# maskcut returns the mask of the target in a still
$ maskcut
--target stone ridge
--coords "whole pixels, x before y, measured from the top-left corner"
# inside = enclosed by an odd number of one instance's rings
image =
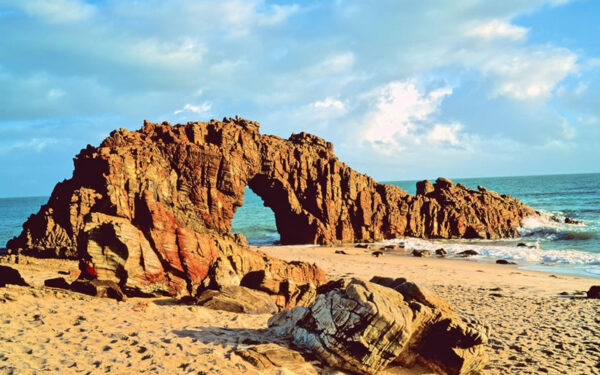
[[[115,130],[96,148],[89,145],[75,157],[73,177],[57,184],[47,204],[27,220],[20,235],[8,242],[7,249],[41,257],[61,257],[82,259],[113,274],[137,267],[136,279],[152,280],[151,287],[168,291],[196,288],[206,276],[209,268],[218,257],[235,257],[246,245],[231,234],[231,222],[236,209],[243,204],[244,187],[249,186],[273,210],[282,244],[324,244],[365,241],[407,236],[426,238],[495,238],[516,236],[522,219],[535,211],[515,199],[483,189],[475,191],[440,177],[435,184],[425,181],[418,184],[418,195],[412,196],[395,186],[380,184],[371,178],[355,171],[337,159],[331,143],[308,133],[292,134],[288,141],[277,136],[259,134],[259,123],[237,117],[217,121],[189,123],[184,125],[156,124],[146,121],[139,131]],[[253,267],[264,267],[264,261],[252,261]],[[314,269],[302,269],[309,273],[316,274]]]

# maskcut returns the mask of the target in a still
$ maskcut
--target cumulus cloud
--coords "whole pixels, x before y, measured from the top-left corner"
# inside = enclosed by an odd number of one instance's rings
[[[377,89],[370,95],[373,99],[372,109],[365,115],[363,134],[365,140],[377,146],[383,152],[395,152],[413,144],[422,143],[422,128],[430,124],[439,108],[440,104],[444,98],[452,93],[452,89],[448,87],[437,88],[426,92],[420,91],[413,80],[391,82],[382,87]]]
[[[528,29],[523,27],[517,26],[503,20],[494,19],[474,27],[471,32],[473,36],[487,40],[502,39],[507,39],[515,41],[519,41],[524,39],[528,33]]]
[[[521,50],[504,51],[481,62],[480,68],[483,73],[492,76],[495,81],[493,94],[511,96],[517,99],[527,99],[548,98],[559,82],[569,75],[578,72],[577,56],[572,52],[565,49],[555,48],[529,48]]]
[[[444,124],[436,124],[427,134],[426,136],[429,141],[433,143],[448,143],[452,145],[459,145],[459,133],[462,129],[462,125],[458,124],[442,125]]]

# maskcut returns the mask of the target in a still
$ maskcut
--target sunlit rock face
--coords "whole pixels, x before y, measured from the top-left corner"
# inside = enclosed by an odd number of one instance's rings
[[[89,146],[74,158],[75,167],[72,178],[57,184],[47,204],[27,220],[20,235],[9,242],[7,249],[41,257],[61,257],[82,259],[82,269],[117,281],[128,290],[143,293],[192,294],[202,285],[216,259],[225,258],[241,280],[248,272],[265,269],[265,264],[274,270],[274,281],[290,278],[299,286],[308,282],[317,285],[325,280],[323,272],[313,266],[285,263],[248,250],[244,240],[231,234],[232,217],[243,203],[244,187],[249,186],[274,212],[282,244],[325,244],[374,240],[406,236],[429,238],[494,238],[515,236],[522,219],[535,211],[512,198],[489,191],[474,191],[445,179],[438,179],[435,184],[423,181],[415,197],[394,186],[380,184],[371,178],[355,171],[337,159],[331,143],[308,133],[293,134],[288,140],[259,133],[259,123],[237,118],[178,125],[146,123],[139,131],[115,130],[97,148]]]

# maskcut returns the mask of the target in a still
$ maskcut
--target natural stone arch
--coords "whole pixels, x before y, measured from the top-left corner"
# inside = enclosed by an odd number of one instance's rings
[[[273,179],[264,174],[256,174],[249,182],[249,186],[253,192],[263,199],[265,205],[273,211],[275,218],[277,230],[280,236],[280,242],[283,244],[303,244],[309,238],[317,238],[318,227],[314,223],[310,223],[310,217],[300,209],[296,198],[289,189],[286,189],[282,180]]]
[[[178,125],[145,123],[139,131],[117,130],[97,147],[88,146],[74,159],[75,169],[72,178],[57,185],[48,202],[24,224],[22,233],[7,244],[7,249],[39,256],[63,256],[85,260],[108,275],[117,270],[106,261],[106,253],[127,254],[112,262],[127,270],[127,277],[118,278],[120,282],[136,286],[143,292],[159,290],[172,294],[196,290],[209,275],[217,259],[226,257],[233,270],[241,276],[253,270],[270,269],[284,279],[288,276],[303,281],[319,279],[317,269],[301,265],[291,265],[245,250],[246,245],[231,232],[235,210],[242,205],[245,187],[250,186],[274,212],[282,244],[327,244],[376,240],[407,236],[427,238],[496,238],[517,236],[521,220],[535,211],[513,198],[485,190],[475,191],[441,178],[434,185],[424,183],[415,197],[396,187],[378,183],[370,177],[355,171],[337,159],[331,143],[308,133],[292,134],[289,139],[260,134],[258,123],[237,118]],[[127,250],[94,245],[93,229],[104,224],[114,226],[114,240],[102,243],[123,243]]]

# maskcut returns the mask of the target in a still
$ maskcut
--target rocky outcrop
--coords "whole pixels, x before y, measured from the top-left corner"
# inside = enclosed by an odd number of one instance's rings
[[[43,257],[62,257],[82,259],[82,274],[116,282],[129,294],[170,294],[193,293],[202,286],[217,259],[222,258],[241,281],[249,272],[268,269],[274,280],[291,280],[296,286],[311,283],[316,286],[324,281],[324,274],[315,267],[278,261],[261,254],[247,251],[243,238],[231,235],[231,222],[236,209],[243,204],[244,187],[248,186],[272,208],[283,244],[324,244],[366,241],[405,236],[440,238],[494,238],[515,236],[522,218],[535,211],[512,198],[489,191],[475,191],[445,179],[420,183],[417,196],[412,196],[395,186],[379,184],[371,178],[353,170],[335,157],[332,144],[310,134],[294,134],[287,140],[274,136],[259,134],[258,123],[238,118],[178,125],[145,123],[139,131],[116,130],[97,147],[87,146],[74,160],[75,167],[72,178],[57,184],[48,202],[24,224],[22,233],[7,244],[8,250]],[[276,291],[285,287],[271,286],[269,290],[280,296]]]
[[[395,289],[355,279],[345,282],[335,282],[332,289],[319,295],[309,307],[296,307],[290,310],[285,310],[269,319],[269,326],[280,335],[289,337],[294,345],[315,355],[326,364],[360,374],[375,374],[394,362],[410,368],[418,361],[441,374],[473,374],[482,369],[486,359],[483,345],[487,340],[485,329],[476,324],[468,324],[462,321],[443,300],[433,294],[411,283],[381,278],[376,280],[395,287]]]

